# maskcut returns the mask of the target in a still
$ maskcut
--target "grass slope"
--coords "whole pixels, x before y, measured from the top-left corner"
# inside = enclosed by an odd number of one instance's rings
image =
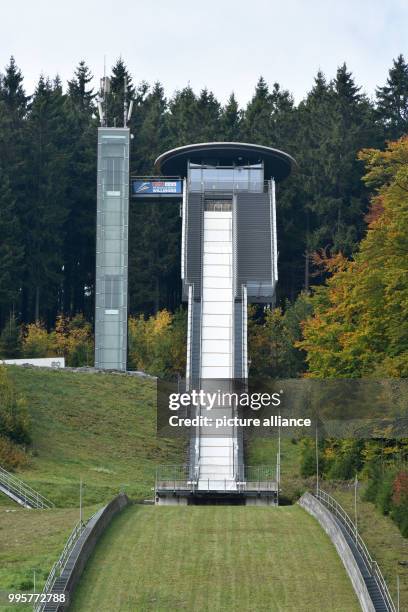
[[[401,610],[408,610],[408,566],[399,564],[399,560],[408,563],[408,540],[402,536],[397,526],[389,517],[383,516],[373,504],[362,499],[362,494],[365,485],[363,484],[359,492],[357,505],[358,517],[358,529],[370,552],[379,564],[392,596],[397,602],[397,573],[400,577],[400,594]],[[354,491],[352,485],[347,489],[338,486],[328,490],[344,508],[350,517],[354,518]]]
[[[84,483],[84,504],[90,504],[108,502],[121,488],[134,498],[152,497],[151,489],[154,484],[155,465],[162,463],[182,463],[186,458],[179,440],[156,439],[156,397],[155,380],[109,374],[95,374],[10,367],[9,371],[15,383],[17,391],[26,398],[32,421],[33,444],[30,465],[18,473],[21,478],[61,507],[77,505],[80,477]]]
[[[21,509],[14,504],[13,508],[0,507],[0,589],[11,592],[26,591],[33,591],[34,570],[36,574],[36,588],[41,590],[51,568],[61,553],[68,536],[79,519],[79,513],[77,509],[57,509],[41,511]],[[98,507],[89,507],[84,509],[83,514],[85,519],[95,512]],[[32,606],[19,606],[19,609],[32,609]],[[15,610],[15,606],[10,606],[9,609]]]
[[[363,500],[363,495],[365,484],[361,482],[358,498],[358,528],[371,554],[378,562],[392,596],[397,602],[397,573],[400,578],[400,593],[401,609],[408,609],[408,543],[408,539],[404,538],[395,524],[389,517],[381,515],[378,509],[371,503]],[[300,476],[300,444],[293,444],[289,438],[282,438],[282,461],[281,470],[283,497],[294,499],[308,486],[314,489],[314,479],[310,478],[307,483]],[[254,465],[271,463],[276,455],[277,449],[277,440],[272,438],[254,438],[248,446],[247,451],[248,460]],[[321,487],[334,496],[354,521],[354,488],[351,483],[350,486],[321,481]],[[399,562],[406,563],[402,566]]]
[[[132,506],[116,518],[99,543],[84,573],[70,612],[107,611],[117,610],[122,612],[191,610],[204,611],[257,611],[352,612],[360,609],[350,582],[335,549],[317,522],[298,506],[275,509],[228,506],[153,507]]]
[[[184,462],[184,450],[179,440],[156,439],[155,382],[151,380],[110,374],[97,374],[9,367],[8,370],[15,383],[17,392],[26,398],[32,424],[33,443],[31,448],[29,465],[16,474],[55,503],[60,508],[44,511],[24,510],[0,492],[0,590],[12,591],[32,588],[33,569],[37,576],[37,589],[41,589],[54,562],[58,559],[67,538],[79,518],[79,479],[83,478],[83,492],[84,516],[89,515],[115,496],[122,488],[135,499],[151,497],[156,464]]]

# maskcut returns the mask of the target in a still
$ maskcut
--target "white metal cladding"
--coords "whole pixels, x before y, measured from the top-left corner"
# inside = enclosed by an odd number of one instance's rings
[[[225,384],[227,390],[234,375],[233,349],[234,329],[233,255],[232,251],[233,235],[232,211],[223,211],[205,210],[203,222],[202,310],[201,331],[201,357],[200,376],[203,388],[207,388],[210,379],[218,379],[217,387],[223,387],[222,379],[226,380]],[[199,442],[199,488],[205,490],[224,489],[235,489],[234,458],[235,441],[233,428],[228,428],[217,438],[208,435],[205,428],[201,428]],[[222,408],[212,409],[217,411],[217,416],[233,416],[233,409],[230,405]]]
[[[247,341],[247,289],[245,285],[242,288],[242,378],[246,380],[248,379],[248,364]]]
[[[127,352],[128,239],[129,189],[129,146],[130,134],[128,128],[98,128],[97,214],[95,315],[95,367],[104,369],[126,370]]]
[[[181,252],[181,278],[184,282],[185,274],[185,265],[186,247],[185,243],[186,239],[186,234],[187,212],[187,193],[186,182],[184,179],[183,184],[183,188],[182,211],[182,229]]]
[[[276,212],[276,192],[275,183],[274,179],[271,179],[270,184],[271,208],[271,237],[272,245],[271,249],[272,257],[272,285],[275,289],[278,279],[278,266],[277,235]]]
[[[192,340],[192,330],[193,308],[193,289],[191,284],[188,289],[188,309],[187,332],[187,347],[186,370],[186,375],[188,387],[191,377],[191,362]]]
[[[201,378],[232,378],[232,344],[233,332],[232,319],[234,298],[232,288],[233,269],[232,264],[232,212],[222,212],[204,211],[203,251],[203,262],[202,317],[202,334],[201,347],[202,355]],[[222,342],[215,351],[213,341],[209,343],[207,336],[207,328],[210,334],[219,331],[223,338]],[[208,376],[207,367],[211,367],[211,376]],[[218,377],[217,372],[223,375]]]

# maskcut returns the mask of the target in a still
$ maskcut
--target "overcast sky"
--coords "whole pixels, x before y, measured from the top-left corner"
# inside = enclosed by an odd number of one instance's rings
[[[136,82],[161,80],[168,96],[189,82],[197,92],[204,87],[210,88],[223,103],[233,90],[243,105],[251,98],[257,78],[262,74],[270,84],[276,81],[292,92],[298,102],[312,86],[314,76],[320,67],[329,78],[333,76],[337,66],[345,61],[353,72],[357,81],[370,96],[374,94],[375,86],[384,84],[393,59],[401,52],[408,58],[408,0],[202,0],[109,0],[1,0],[0,17],[0,70],[13,54],[25,77],[26,91],[31,94],[40,73],[53,76],[58,73],[65,84],[80,60],[85,59],[96,78],[102,76],[105,56],[108,70],[119,55],[123,57]]]

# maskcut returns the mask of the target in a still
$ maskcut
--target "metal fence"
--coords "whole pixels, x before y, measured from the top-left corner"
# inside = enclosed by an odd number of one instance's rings
[[[186,464],[181,465],[162,465],[157,467],[156,472],[156,489],[172,491],[182,491],[180,490],[194,491],[197,485],[198,479],[198,471],[196,467],[191,473],[190,465]]]
[[[320,502],[327,507],[330,511],[339,521],[353,540],[357,549],[361,556],[368,572],[374,578],[381,593],[388,610],[391,612],[397,612],[397,608],[394,603],[385,580],[377,562],[372,558],[365,543],[359,534],[356,524],[352,520],[342,506],[330,495],[323,490],[319,489],[314,495]]]
[[[250,181],[239,181],[215,179],[213,180],[205,180],[201,181],[197,180],[191,180],[188,185],[189,191],[192,192],[205,192],[208,194],[212,192],[215,196],[218,192],[222,194],[226,192],[234,194],[238,192],[267,193],[269,189],[269,182],[264,180]]]
[[[36,509],[45,509],[54,507],[54,503],[49,500],[20,479],[13,475],[3,468],[0,467],[0,483],[5,493],[9,492],[11,497],[26,507]]]
[[[93,517],[94,515],[85,522],[81,521],[76,524],[68,538],[58,560],[54,564],[43,588],[41,595],[45,596],[53,591],[53,586],[56,579],[60,577],[64,569],[68,559],[73,549],[80,537],[87,524]],[[48,602],[43,602],[41,603],[36,603],[33,608],[34,612],[43,612]]]
[[[236,490],[239,492],[252,491],[276,491],[278,488],[276,466],[240,466],[236,472],[235,478],[231,478],[225,477],[225,465],[208,465],[206,470],[211,469],[211,476],[204,476],[200,471],[200,467],[197,466],[192,469],[187,463],[182,465],[163,465],[158,467],[156,471],[156,490],[169,491],[187,491],[194,492],[200,487],[201,491],[207,480],[208,489],[213,488],[216,482],[218,490],[231,491],[231,482],[236,482]]]

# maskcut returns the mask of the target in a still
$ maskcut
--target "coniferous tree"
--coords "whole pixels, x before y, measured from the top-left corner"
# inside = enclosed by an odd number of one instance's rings
[[[8,112],[14,128],[17,128],[26,115],[29,96],[25,96],[25,91],[23,87],[23,78],[21,70],[18,67],[13,56],[11,56],[9,65],[6,68],[5,74],[1,77],[0,100],[3,101]]]
[[[247,142],[265,144],[270,139],[271,127],[272,101],[268,86],[262,75],[257,82],[254,96],[248,104],[245,111],[242,128],[244,138]]]
[[[357,153],[363,146],[376,146],[381,135],[374,121],[374,111],[366,97],[361,94],[346,66],[342,65],[338,70],[335,79],[328,85],[320,73],[317,78],[314,87],[300,108],[300,132],[299,160],[304,177],[305,205],[309,213],[308,250],[327,248],[347,254],[351,253],[361,236],[364,229],[364,217],[368,203],[367,195],[361,180],[362,168],[357,159]]]
[[[166,116],[167,108],[167,103],[162,85],[157,81],[149,93],[139,101],[135,109],[138,126],[133,123],[132,128],[133,138],[131,147],[134,153],[132,163],[132,171],[138,174],[152,174],[155,158],[166,149],[168,145],[168,125]]]
[[[91,86],[93,76],[89,68],[86,64],[84,60],[81,60],[75,71],[72,79],[68,81],[68,94],[71,105],[78,111],[80,112],[93,114],[95,110],[94,100],[97,94],[94,93],[94,89]]]
[[[240,110],[236,99],[234,93],[232,93],[229,98],[226,105],[224,107],[221,112],[220,127],[221,134],[224,141],[239,141],[241,137],[241,130],[242,114]]]
[[[90,294],[94,285],[95,261],[95,225],[96,203],[95,177],[96,169],[96,139],[95,94],[91,85],[92,75],[86,64],[81,60],[72,79],[68,83],[68,94],[65,100],[65,109],[67,123],[66,136],[66,148],[68,157],[66,195],[67,215],[64,227],[64,280],[60,308],[64,313],[72,316],[78,312],[83,312],[90,318],[93,309]]]
[[[13,359],[21,356],[22,342],[21,333],[14,314],[10,314],[8,319],[4,326],[0,335],[0,357],[4,359],[10,358]]]
[[[30,168],[30,175],[27,182],[27,216],[25,220],[30,229],[26,237],[26,277],[25,282],[29,300],[30,318],[36,320],[47,313],[52,318],[56,318],[60,285],[62,280],[64,225],[67,213],[66,202],[67,168],[68,159],[65,143],[66,115],[64,111],[64,99],[60,82],[58,78],[53,82],[41,76],[35,92],[27,124],[27,136],[32,156]],[[48,310],[54,308],[53,317]]]
[[[396,139],[408,133],[408,65],[401,53],[396,60],[393,60],[393,65],[389,72],[386,85],[382,87],[377,88],[376,93],[378,114],[385,127],[386,137],[390,139]]]
[[[26,121],[30,97],[26,95],[23,85],[23,76],[15,61],[14,57],[11,57],[4,74],[0,79],[0,157],[2,169],[2,181],[5,188],[10,190],[10,199],[13,203],[13,212],[11,213],[7,202],[3,198],[3,205],[9,211],[5,213],[8,224],[11,219],[10,215],[15,218],[13,225],[16,229],[13,239],[14,248],[18,254],[25,250],[25,243],[29,235],[29,228],[26,222],[27,212],[26,186],[31,160],[26,137]],[[19,305],[23,319],[27,316],[27,297],[23,279],[26,267],[26,256],[23,262],[17,257],[15,266],[20,266],[12,281],[12,289],[14,293],[16,285],[21,291],[21,304]],[[2,317],[9,313],[3,312]],[[4,322],[4,317],[0,323]]]
[[[164,307],[175,309],[180,302],[179,258],[180,242],[180,223],[178,207],[165,201],[158,203],[142,203],[137,200],[130,208],[130,235],[137,235],[139,239],[129,241],[129,282],[130,294],[129,305],[132,313],[147,312],[155,312]],[[152,174],[154,161],[157,156],[169,147],[168,119],[166,115],[167,103],[161,83],[156,83],[151,91],[139,99],[136,108],[136,120],[139,124],[139,128],[135,130],[132,145],[134,152],[132,169],[139,174]]]
[[[135,95],[135,89],[132,82],[132,78],[123,59],[120,57],[116,62],[112,69],[111,80],[111,90],[108,96],[107,111],[109,126],[123,127],[124,123],[124,111],[125,89],[125,82],[126,84],[126,93],[128,104]]]
[[[144,82],[134,86],[124,61],[120,58],[112,70],[112,89],[108,102],[109,125],[123,125],[124,75],[127,79],[128,97],[134,98],[134,111],[129,125],[134,137],[131,144],[131,172],[138,174],[152,174],[154,160],[163,150],[195,142],[213,140],[244,140],[282,149],[292,154],[298,160],[299,170],[278,187],[279,301],[283,305],[286,298],[294,299],[301,288],[308,286],[315,271],[311,263],[311,255],[315,250],[324,249],[351,254],[364,231],[363,219],[367,208],[367,195],[361,179],[362,165],[355,158],[362,147],[383,146],[384,129],[387,137],[398,137],[407,130],[407,65],[400,55],[391,69],[387,84],[377,90],[377,106],[375,110],[359,89],[346,65],[340,67],[334,80],[327,82],[321,73],[304,101],[295,107],[291,94],[277,84],[269,87],[262,77],[246,110],[240,111],[234,95],[222,109],[213,93],[204,88],[198,96],[188,85],[167,102],[161,84],[150,86]],[[24,90],[22,75],[13,58],[0,79],[0,146],[1,172],[0,221],[12,239],[4,241],[3,250],[14,247],[13,266],[4,255],[0,278],[0,326],[4,323],[14,305],[19,320],[28,323],[40,315],[51,326],[59,309],[70,315],[81,312],[92,318],[93,308],[96,196],[96,118],[91,74],[84,61],[79,63],[64,95],[58,78],[53,84],[44,77],[38,87],[32,105]],[[170,205],[143,205],[132,203],[129,233],[138,238],[130,241],[130,305],[133,312],[149,312],[165,307],[175,308],[180,300],[179,262],[180,226],[177,207]]]
[[[0,165],[0,321],[4,321],[8,312],[17,306],[20,293],[22,280],[21,267],[23,263],[24,251],[22,243],[21,230],[16,205],[16,200],[13,194],[8,176]]]
[[[181,146],[200,141],[199,136],[201,129],[197,98],[189,84],[188,86],[176,93],[169,103],[169,110],[170,112],[168,117],[169,131],[171,142],[171,146]]]
[[[198,131],[197,136],[198,141],[207,142],[221,140],[220,127],[220,119],[221,107],[219,103],[212,92],[205,88],[201,92],[197,102],[198,119],[200,128]]]

